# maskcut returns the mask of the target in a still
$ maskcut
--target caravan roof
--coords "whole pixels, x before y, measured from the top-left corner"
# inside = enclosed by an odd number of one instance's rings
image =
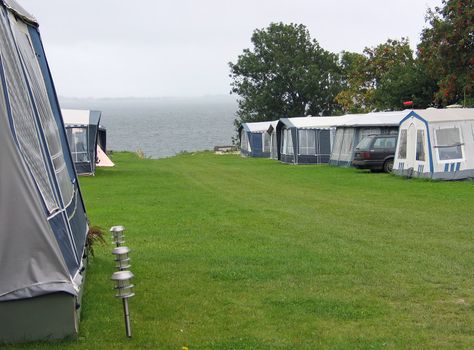
[[[280,120],[276,120],[271,122],[270,123],[270,124],[267,130],[268,131],[266,132],[271,134],[274,131],[272,130],[276,130],[277,125],[279,121]]]
[[[267,121],[263,122],[259,122],[243,123],[241,127],[248,132],[255,133],[262,133],[267,131],[272,122],[273,121]]]
[[[326,128],[329,128],[333,126],[337,123],[337,117],[316,117],[309,116],[305,117],[285,118],[280,118],[280,122],[284,124],[288,127],[294,127],[300,129]]]
[[[413,110],[416,114],[428,122],[434,123],[438,122],[457,121],[474,120],[474,109],[470,108],[468,109],[458,108],[444,109],[440,109],[428,108],[430,109],[417,110]]]
[[[349,114],[339,117],[336,125],[334,126],[343,127],[361,127],[368,126],[372,127],[379,126],[398,126],[403,118],[409,113],[408,109],[403,111],[379,112],[373,112],[365,114]]]
[[[97,111],[84,110],[66,109],[61,109],[63,118],[65,124],[74,125],[98,125],[101,117],[101,112]]]
[[[38,22],[37,22],[36,18],[27,11],[20,5],[14,0],[2,0],[3,4],[12,12],[17,16],[24,20],[25,21],[35,25],[36,26],[38,26]]]

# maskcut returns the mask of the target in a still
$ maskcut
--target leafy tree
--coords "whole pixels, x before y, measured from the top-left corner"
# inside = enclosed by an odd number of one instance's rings
[[[342,75],[342,80],[343,90],[335,97],[335,101],[341,106],[344,112],[349,113],[360,113],[368,111],[372,108],[373,92],[372,80],[368,68],[368,59],[365,55],[351,52],[343,51],[341,54],[340,63]]]
[[[427,75],[423,67],[418,60],[413,59],[406,62],[400,62],[394,63],[382,77],[379,82],[377,89],[375,90],[374,99],[377,109],[384,110],[398,110],[403,109],[403,101],[413,101],[415,108],[426,108],[431,106],[433,102],[433,97],[436,90],[436,82]]]
[[[463,101],[465,96],[472,96],[474,76],[474,0],[442,0],[443,7],[428,12],[427,19],[430,26],[422,31],[421,42],[418,47],[418,55],[429,75],[438,82],[438,90],[436,94],[436,99],[438,103],[445,105]]]
[[[376,109],[382,110],[389,109],[402,109],[402,101],[413,100],[417,107],[426,107],[431,103],[433,92],[433,82],[425,74],[414,57],[413,52],[406,37],[399,40],[391,40],[372,48],[366,47],[362,54],[347,52],[342,52],[340,61],[344,78],[344,89],[336,96],[336,100],[346,112],[366,112]]]
[[[268,28],[255,30],[251,38],[253,49],[246,49],[239,55],[236,63],[230,62],[231,92],[239,95],[236,125],[245,122],[272,120],[284,117],[302,116],[306,114],[317,115],[329,115],[335,113],[338,107],[334,99],[340,88],[340,73],[337,61],[337,56],[321,48],[316,40],[312,40],[308,31],[304,25],[276,23],[272,23]]]

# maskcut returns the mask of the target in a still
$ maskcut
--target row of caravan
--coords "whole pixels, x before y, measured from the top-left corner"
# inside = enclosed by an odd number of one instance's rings
[[[242,124],[239,131],[242,156],[257,157],[266,157],[293,164],[321,164],[326,163],[337,166],[351,166],[357,145],[367,136],[375,134],[398,134],[397,146],[394,158],[393,172],[404,176],[451,180],[474,178],[474,108],[458,108],[438,109],[430,108],[421,110],[409,110],[389,112],[376,112],[364,114],[351,114],[335,117],[310,117],[284,118],[274,121]]]

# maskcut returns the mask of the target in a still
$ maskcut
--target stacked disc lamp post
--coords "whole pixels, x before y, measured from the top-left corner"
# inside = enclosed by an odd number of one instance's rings
[[[115,247],[112,252],[115,258],[115,267],[117,271],[113,273],[111,279],[115,282],[116,297],[122,299],[124,314],[124,318],[126,330],[126,334],[129,338],[132,336],[131,331],[130,314],[129,310],[128,299],[134,296],[132,280],[134,276],[132,272],[129,271],[130,266],[130,256],[129,258],[130,249],[123,245],[125,242],[124,237],[125,237],[124,233],[125,229],[123,226],[113,226],[110,230]]]

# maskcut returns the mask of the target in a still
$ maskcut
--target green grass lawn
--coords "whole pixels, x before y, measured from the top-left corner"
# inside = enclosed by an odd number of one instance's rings
[[[184,346],[197,349],[473,349],[474,342],[474,182],[433,182],[324,166],[293,166],[266,159],[244,159],[234,155],[217,156],[210,153],[186,154],[162,160],[138,159],[134,154],[118,153],[113,156],[116,168],[98,169],[96,177],[80,179],[91,223],[106,228],[120,224],[127,228],[127,244],[132,250],[132,270],[135,275],[136,295],[130,302],[134,338],[125,338],[120,301],[115,299],[110,279],[113,269],[112,245],[98,246],[88,271],[79,340],[73,342],[25,345],[14,348],[55,349],[180,349]]]

